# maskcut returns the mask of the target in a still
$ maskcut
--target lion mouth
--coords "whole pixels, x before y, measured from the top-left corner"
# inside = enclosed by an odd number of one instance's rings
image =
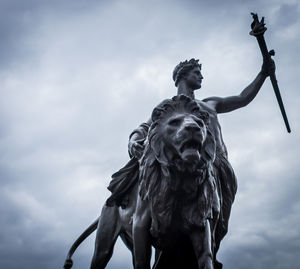
[[[183,143],[183,144],[180,149],[181,153],[182,152],[188,149],[198,149],[201,145],[199,144],[202,144],[198,141],[194,139],[190,140],[186,141],[188,142]]]
[[[183,143],[181,147],[180,148],[180,152],[183,160],[187,162],[192,162],[199,161],[200,159],[200,152],[202,144],[201,142],[195,139],[191,139]]]
[[[180,148],[180,152],[182,153],[187,150],[198,150],[198,151],[200,150],[202,145],[201,141],[200,141],[196,139],[190,139],[187,141],[183,142]]]

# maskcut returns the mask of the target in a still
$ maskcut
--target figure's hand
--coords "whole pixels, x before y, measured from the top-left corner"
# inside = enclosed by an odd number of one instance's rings
[[[270,74],[275,73],[276,68],[274,60],[270,57],[269,59],[265,60],[264,61],[261,69],[261,73],[266,76],[270,76]]]
[[[137,157],[135,158],[140,159],[143,154],[144,148],[143,141],[139,140],[136,141],[132,141],[130,140],[128,145],[129,151],[130,152],[132,156]]]

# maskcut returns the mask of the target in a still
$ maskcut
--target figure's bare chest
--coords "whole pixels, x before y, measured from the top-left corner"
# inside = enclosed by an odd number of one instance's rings
[[[210,122],[209,123],[209,129],[213,134],[216,140],[221,136],[221,127],[219,123],[218,117],[216,111],[215,111],[208,106],[205,102],[197,100],[197,103],[201,110],[206,111],[209,115]]]

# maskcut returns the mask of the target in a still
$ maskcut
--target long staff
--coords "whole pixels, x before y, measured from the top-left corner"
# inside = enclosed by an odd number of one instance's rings
[[[275,54],[274,50],[268,51],[266,43],[264,37],[264,33],[267,29],[264,22],[264,18],[263,16],[260,22],[256,13],[251,13],[252,17],[253,17],[253,21],[251,25],[252,30],[249,34],[255,36],[257,40],[263,57],[265,61],[269,62],[271,60],[271,56],[274,56]],[[270,73],[270,79],[277,99],[281,112],[283,118],[286,126],[287,132],[290,133],[291,131],[288,120],[283,103],[278,85],[275,73],[275,71]]]

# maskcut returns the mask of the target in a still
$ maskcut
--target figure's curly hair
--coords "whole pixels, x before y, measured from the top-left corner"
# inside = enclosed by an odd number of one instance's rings
[[[173,75],[173,79],[175,83],[175,86],[177,86],[179,82],[189,71],[195,67],[199,67],[201,70],[201,64],[199,64],[199,59],[197,60],[193,58],[192,59],[181,62],[174,68]]]

